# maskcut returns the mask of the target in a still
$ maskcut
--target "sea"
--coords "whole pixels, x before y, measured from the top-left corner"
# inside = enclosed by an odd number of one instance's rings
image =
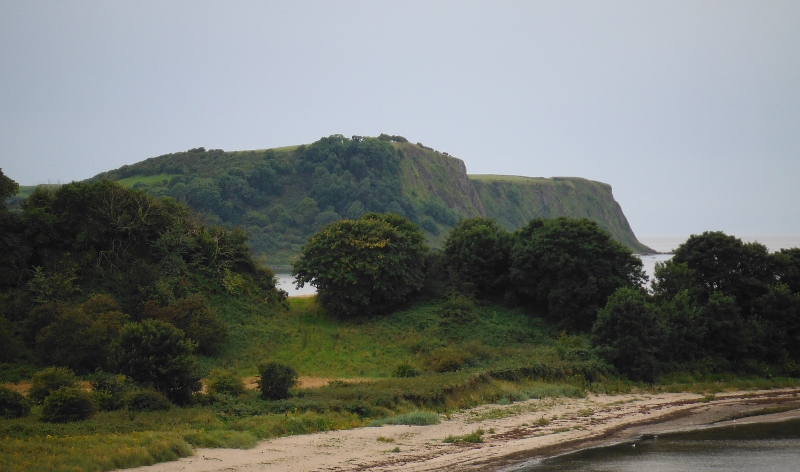
[[[655,439],[626,442],[606,447],[594,448],[543,460],[533,461],[508,469],[517,472],[635,472],[707,472],[716,471],[739,472],[797,472],[800,468],[800,420],[795,419],[781,422],[749,424],[662,435]]]

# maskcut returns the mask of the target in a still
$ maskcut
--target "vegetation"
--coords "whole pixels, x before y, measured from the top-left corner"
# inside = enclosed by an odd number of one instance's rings
[[[50,393],[45,399],[42,410],[42,421],[58,423],[85,420],[91,416],[95,410],[95,406],[89,393],[81,389],[72,387],[62,387]]]
[[[24,396],[6,387],[0,387],[0,418],[4,418],[8,419],[17,418],[25,416],[29,413],[30,409]]]
[[[579,220],[558,218],[550,220],[534,219],[517,232],[511,254],[510,280],[521,301],[532,304],[541,313],[545,313],[568,329],[586,331],[590,329],[596,318],[598,309],[604,306],[608,297],[619,287],[639,287],[645,278],[641,261],[631,254],[630,250],[614,241],[593,222],[585,219]]]
[[[332,135],[308,145],[266,150],[230,152],[200,148],[160,156],[98,175],[95,180],[108,179],[159,197],[168,196],[200,213],[205,221],[228,228],[243,227],[249,234],[248,243],[259,259],[272,265],[288,266],[297,258],[305,241],[325,225],[344,218],[355,219],[367,212],[393,213],[406,217],[421,227],[429,244],[438,248],[460,218],[488,216],[510,231],[519,228],[532,218],[565,216],[592,219],[619,241],[638,252],[650,250],[637,241],[607,185],[580,179],[534,179],[520,183],[515,180],[508,187],[504,176],[489,182],[479,175],[469,179],[463,162],[420,144],[411,144],[405,137],[381,134],[378,138]]]
[[[426,252],[422,234],[417,226],[398,215],[369,213],[356,220],[341,220],[325,227],[307,242],[299,260],[295,263],[293,273],[299,286],[309,283],[317,288],[320,303],[332,314],[345,318],[349,318],[365,314],[366,310],[384,310],[391,305],[404,302],[409,295],[421,289],[423,282],[424,257]]]
[[[259,373],[258,386],[261,393],[261,398],[267,400],[283,400],[289,398],[289,390],[297,384],[297,373],[292,367],[274,362],[270,362],[265,364],[260,365],[258,369]]]
[[[2,209],[4,231],[0,289],[0,338],[19,348],[0,350],[3,380],[31,379],[27,403],[8,389],[0,391],[0,429],[0,468],[4,470],[106,470],[174,459],[189,454],[192,447],[251,447],[262,438],[379,424],[431,424],[448,412],[485,403],[509,404],[524,399],[628,391],[634,388],[683,389],[711,395],[727,386],[746,388],[798,385],[800,314],[800,250],[788,249],[775,254],[718,232],[691,237],[671,262],[659,266],[651,293],[643,289],[641,263],[596,224],[586,219],[535,220],[511,234],[486,217],[455,221],[441,252],[429,252],[420,229],[408,215],[368,213],[323,224],[308,242],[294,270],[300,281],[317,285],[321,297],[287,299],[275,289],[272,274],[252,260],[243,232],[208,226],[172,198],[159,199],[107,181],[38,189],[15,210]],[[390,136],[378,140],[333,138],[310,150],[281,150],[306,156],[305,171],[334,180],[348,172],[359,185],[394,174],[393,160],[376,164],[385,149],[422,148]],[[311,389],[296,388],[298,374],[350,379]],[[432,204],[422,207],[438,226],[453,216]],[[261,166],[262,187],[278,195],[278,186],[270,187],[270,168]],[[185,165],[193,165],[208,152],[194,149]],[[482,430],[451,441],[482,440]],[[257,377],[258,390],[245,388],[245,377]],[[182,175],[175,169],[160,168],[159,174]],[[209,389],[201,393],[201,376]]]

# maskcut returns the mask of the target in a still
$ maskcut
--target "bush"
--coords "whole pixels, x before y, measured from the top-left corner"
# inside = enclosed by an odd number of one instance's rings
[[[270,363],[259,365],[259,376],[258,385],[261,392],[261,397],[266,400],[277,400],[289,398],[289,389],[297,384],[297,373],[292,367],[270,361]]]
[[[91,396],[88,392],[77,388],[69,387],[62,387],[50,393],[51,394],[45,398],[42,413],[42,421],[59,423],[83,420],[87,419],[95,412],[95,405],[92,401]]]
[[[31,379],[31,387],[28,394],[29,399],[35,404],[42,404],[49,395],[54,391],[62,387],[73,387],[77,386],[77,378],[72,370],[64,367],[50,367],[34,374]]]
[[[393,377],[402,378],[406,378],[419,376],[421,374],[420,370],[408,363],[403,363],[396,368],[393,373]]]
[[[242,378],[228,371],[214,369],[210,372],[208,384],[209,393],[230,395],[235,397],[245,393],[246,389]]]
[[[146,320],[141,323],[132,323],[125,326],[120,330],[119,339],[112,353],[112,362],[120,372],[142,384],[149,385],[166,395],[170,400],[178,404],[187,404],[191,399],[192,393],[200,389],[200,376],[197,372],[197,362],[193,354],[194,344],[185,338],[184,333],[170,324],[159,320]]]
[[[443,347],[431,351],[426,357],[427,364],[430,370],[437,372],[455,372],[471,360],[470,354],[460,349],[453,347]]]
[[[6,387],[0,386],[0,417],[8,419],[21,417],[25,416],[29,413],[30,409],[23,395]]]
[[[90,383],[93,390],[92,395],[95,402],[100,410],[107,411],[118,410],[124,408],[124,397],[127,392],[133,388],[133,382],[123,374],[116,375],[103,372],[98,372],[91,377]]]
[[[408,413],[371,421],[370,426],[382,426],[387,424],[394,425],[409,425],[422,426],[439,424],[441,421],[438,413],[427,411],[413,411]]]
[[[165,411],[170,409],[171,404],[168,398],[155,390],[137,390],[128,393],[124,399],[124,403],[127,409],[131,411]]]

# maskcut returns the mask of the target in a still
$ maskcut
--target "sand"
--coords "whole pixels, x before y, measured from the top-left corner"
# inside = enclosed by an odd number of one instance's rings
[[[800,418],[800,389],[777,389],[762,391],[742,391],[717,394],[714,399],[691,393],[633,394],[611,396],[591,395],[582,399],[553,399],[531,400],[505,405],[487,405],[442,417],[441,424],[429,426],[394,426],[370,427],[272,439],[247,450],[219,449],[197,449],[194,456],[175,461],[136,469],[141,472],[199,471],[410,471],[513,470],[525,461],[575,450],[629,440],[645,435],[722,425],[736,417],[738,423]],[[468,434],[480,428],[484,430],[483,444],[443,443],[446,436]],[[783,412],[762,415],[777,409]]]

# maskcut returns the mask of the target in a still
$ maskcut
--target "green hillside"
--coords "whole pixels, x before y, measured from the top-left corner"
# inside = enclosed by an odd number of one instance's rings
[[[471,175],[470,179],[479,196],[488,217],[495,219],[507,229],[512,230],[520,227],[535,217],[552,218],[563,216],[573,218],[587,218],[597,223],[617,240],[636,252],[645,253],[653,251],[637,240],[620,206],[613,198],[611,186],[604,183],[573,177],[538,178],[494,175]]]
[[[100,174],[92,180],[106,178],[157,196],[168,196],[188,205],[211,224],[219,224],[229,228],[241,226],[250,233],[249,245],[260,260],[276,268],[287,267],[294,261],[307,238],[323,226],[342,218],[356,218],[366,212],[393,212],[407,217],[423,228],[428,244],[438,248],[460,217],[491,216],[509,229],[516,229],[533,217],[569,216],[589,218],[597,222],[619,241],[638,252],[646,252],[650,249],[638,242],[607,185],[580,179],[537,179],[481,176],[469,177],[463,161],[420,144],[414,144],[399,136],[382,135],[377,138],[334,135],[311,144],[266,150],[234,151],[196,149],[160,156]]]

